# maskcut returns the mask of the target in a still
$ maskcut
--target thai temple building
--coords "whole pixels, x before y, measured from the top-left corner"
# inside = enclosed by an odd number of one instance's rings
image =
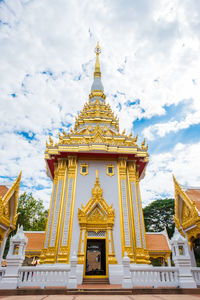
[[[10,186],[5,184],[0,185],[0,261],[2,260],[7,238],[11,231],[15,229],[18,216],[17,211],[18,203],[19,191],[21,175],[21,171],[19,175],[17,178],[14,183]]]
[[[47,224],[45,232],[24,232],[28,238],[28,244],[26,248],[26,257],[40,256],[40,264],[68,264],[73,253],[77,254],[79,270],[82,277],[99,277],[111,278],[113,274],[120,274],[122,266],[122,259],[126,252],[132,264],[150,265],[150,258],[163,257],[163,263],[168,262],[171,252],[167,234],[165,231],[161,233],[146,233],[144,223],[139,181],[145,177],[145,170],[149,160],[148,147],[144,142],[138,147],[137,138],[131,135],[126,136],[125,131],[120,132],[118,119],[111,110],[110,105],[106,103],[106,97],[101,79],[101,74],[99,58],[100,48],[97,43],[94,77],[88,102],[86,102],[82,110],[76,119],[74,127],[68,135],[63,129],[63,134],[59,134],[59,139],[55,144],[51,137],[46,145],[45,157],[47,169],[47,174],[53,182],[53,187]]]
[[[195,288],[200,285],[200,268],[195,267],[195,260],[192,248],[199,236],[200,190],[181,187],[174,177],[175,191],[175,219],[176,227],[173,237],[169,240],[166,230],[158,233],[149,233],[145,231],[140,186],[140,181],[145,177],[145,170],[149,161],[148,148],[144,140],[140,146],[137,143],[137,136],[127,135],[119,130],[119,121],[107,103],[102,82],[99,58],[101,50],[97,43],[94,77],[89,98],[76,119],[74,127],[70,133],[59,134],[59,139],[55,143],[51,137],[46,145],[45,157],[47,172],[53,183],[52,193],[45,232],[24,232],[22,225],[10,240],[10,246],[6,260],[7,268],[0,268],[0,289],[34,288],[63,287],[69,289],[82,289],[81,285],[89,283],[119,284],[123,289],[131,289],[137,287],[151,287]],[[10,231],[15,228],[17,216],[16,212],[20,179],[21,173],[9,191],[5,186],[3,197],[0,197],[1,208],[0,213],[0,236],[1,254],[5,243],[6,237]],[[162,259],[162,267],[157,267],[151,265],[152,260],[158,258]],[[40,264],[36,266],[21,266],[28,261],[37,262],[37,257]],[[171,266],[171,254],[175,266]]]

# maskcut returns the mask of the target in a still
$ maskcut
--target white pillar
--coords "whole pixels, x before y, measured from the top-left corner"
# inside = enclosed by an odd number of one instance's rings
[[[189,253],[188,243],[186,238],[184,238],[178,231],[175,227],[175,231],[173,236],[170,242],[172,249],[175,249],[175,251],[172,251],[172,257],[175,264],[175,265],[178,269],[179,275],[178,273],[179,286],[182,288],[195,288],[197,287],[191,271],[191,261]]]
[[[7,265],[5,270],[5,274],[3,276],[1,281],[0,282],[0,289],[16,289],[18,284],[19,270],[25,258],[25,248],[28,240],[23,231],[23,226],[21,226],[18,230],[15,236],[13,236],[10,240],[10,245],[8,254],[6,258]]]
[[[168,267],[171,267],[171,261],[170,257],[167,257],[167,263]]]
[[[70,270],[69,279],[67,284],[67,288],[73,289],[77,289],[77,276],[76,272],[77,262],[77,257],[75,252],[74,251],[72,258],[71,256],[70,265]]]
[[[126,252],[125,251],[124,256],[122,261],[123,269],[123,275],[122,284],[122,288],[132,288],[132,283],[130,269],[130,258],[128,257]]]

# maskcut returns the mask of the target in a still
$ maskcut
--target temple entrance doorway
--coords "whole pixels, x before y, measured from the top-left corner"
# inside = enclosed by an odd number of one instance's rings
[[[200,267],[200,237],[199,234],[195,240],[193,240],[193,249],[196,262],[196,266],[199,267]]]
[[[85,276],[96,277],[106,277],[106,239],[87,239],[86,252],[85,272]]]

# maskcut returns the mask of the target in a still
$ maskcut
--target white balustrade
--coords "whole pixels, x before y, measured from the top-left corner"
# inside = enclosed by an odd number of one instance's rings
[[[40,267],[23,267],[19,268],[19,272],[18,287],[37,287],[35,286],[42,288],[52,286],[62,287],[67,287],[69,276],[70,270],[70,266],[47,266],[43,267],[39,266]]]
[[[130,265],[130,269],[133,287],[138,287],[142,286],[149,287],[156,287],[154,288],[161,287],[177,287],[179,286],[178,281],[178,268],[172,267],[154,267],[150,266],[146,267],[142,267]]]
[[[192,267],[191,270],[193,277],[196,283],[196,285],[200,285],[200,268],[198,267]]]

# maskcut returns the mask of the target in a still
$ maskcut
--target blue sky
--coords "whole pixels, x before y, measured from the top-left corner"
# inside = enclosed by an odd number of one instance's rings
[[[200,133],[200,1],[196,0],[171,1],[167,0],[138,0],[132,1],[112,0],[108,1],[48,0],[2,0],[0,4],[0,115],[0,183],[13,181],[22,169],[21,191],[32,192],[35,197],[42,199],[48,208],[52,186],[50,179],[46,175],[44,157],[45,143],[50,133],[56,140],[63,127],[67,132],[74,123],[75,117],[87,100],[91,85],[95,60],[94,49],[98,40],[103,51],[100,57],[103,83],[108,102],[120,119],[120,130],[133,131],[134,135],[138,134],[138,144],[146,139],[149,146],[150,161],[146,171],[146,176],[141,182],[141,188],[143,205],[162,197],[173,197],[172,173],[174,173],[179,182],[184,185],[200,186]]]

